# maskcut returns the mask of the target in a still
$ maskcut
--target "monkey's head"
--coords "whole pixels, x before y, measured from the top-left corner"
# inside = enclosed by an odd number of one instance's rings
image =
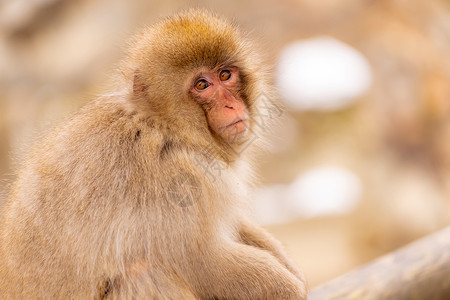
[[[146,104],[142,109],[158,115],[169,128],[174,128],[174,134],[195,137],[197,143],[201,140],[208,142],[214,141],[219,144],[234,144],[241,143],[249,138],[252,125],[252,116],[254,109],[254,100],[261,91],[261,81],[257,77],[259,65],[250,45],[236,26],[209,12],[202,10],[192,10],[166,19],[149,28],[136,38],[130,57],[134,102]]]

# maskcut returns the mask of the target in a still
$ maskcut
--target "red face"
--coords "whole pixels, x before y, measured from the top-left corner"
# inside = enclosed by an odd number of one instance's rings
[[[204,71],[196,78],[195,83],[191,86],[190,90],[196,100],[205,110],[209,126],[214,132],[227,142],[231,143],[239,140],[244,137],[248,129],[249,122],[246,105],[240,97],[238,90],[239,72],[237,68],[225,68],[214,71]]]

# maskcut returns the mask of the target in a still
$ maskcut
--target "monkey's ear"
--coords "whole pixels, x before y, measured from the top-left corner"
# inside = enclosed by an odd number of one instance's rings
[[[135,97],[141,97],[145,96],[146,91],[147,87],[144,81],[143,76],[139,71],[140,70],[137,70],[134,75],[133,82],[133,93]]]

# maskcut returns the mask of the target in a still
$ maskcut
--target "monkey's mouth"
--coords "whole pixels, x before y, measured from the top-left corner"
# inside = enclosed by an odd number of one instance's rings
[[[236,136],[244,134],[247,131],[248,127],[248,120],[246,119],[236,119],[231,123],[223,128],[223,133],[228,136]]]
[[[230,124],[226,126],[226,128],[239,124],[239,123],[243,123],[245,121],[241,119],[239,119]]]

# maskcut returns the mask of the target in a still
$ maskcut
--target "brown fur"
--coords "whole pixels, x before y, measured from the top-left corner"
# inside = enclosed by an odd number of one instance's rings
[[[25,163],[13,188],[2,219],[0,242],[0,289],[3,299],[191,299],[304,299],[306,295],[303,276],[283,253],[278,243],[260,228],[246,221],[242,202],[247,196],[249,183],[248,150],[240,154],[243,146],[226,144],[209,130],[205,112],[185,91],[199,68],[214,68],[232,65],[240,69],[240,93],[251,115],[258,108],[255,100],[265,84],[249,44],[235,26],[206,11],[189,11],[164,20],[137,37],[125,62],[121,67],[120,90],[90,103],[39,143]],[[213,176],[208,176],[198,163],[216,160],[225,167]],[[182,184],[187,178],[191,185]]]

